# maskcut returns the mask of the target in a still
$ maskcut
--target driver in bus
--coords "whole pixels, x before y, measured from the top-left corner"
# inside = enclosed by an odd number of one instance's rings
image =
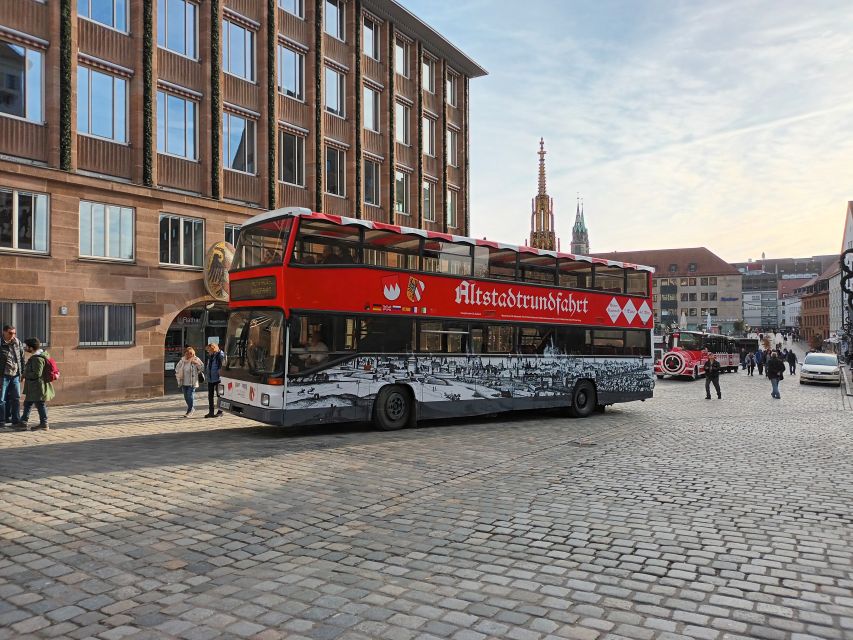
[[[290,366],[290,374],[298,373],[300,369],[307,369],[318,366],[328,360],[329,349],[323,341],[319,329],[311,334],[308,346],[304,348],[295,348],[291,351],[299,361],[300,366]]]

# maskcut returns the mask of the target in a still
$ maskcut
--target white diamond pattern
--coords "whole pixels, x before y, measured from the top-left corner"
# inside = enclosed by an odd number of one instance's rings
[[[626,302],[622,311],[625,317],[629,324],[632,323],[637,314],[637,310],[632,300],[630,299]]]
[[[638,311],[638,313],[644,325],[647,323],[652,314],[652,312],[649,307],[647,302],[645,300]]]
[[[606,308],[608,314],[614,324],[622,312],[622,310],[618,302],[614,297],[612,299]]]

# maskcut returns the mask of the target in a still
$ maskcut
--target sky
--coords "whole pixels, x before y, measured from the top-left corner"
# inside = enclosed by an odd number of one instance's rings
[[[853,8],[851,0],[695,0],[398,0],[490,73],[470,82],[471,236],[521,244],[529,234],[531,200],[537,191],[538,141],[545,137],[548,192],[554,200],[556,226],[562,249],[568,252],[578,193],[583,199],[591,252],[706,246],[729,262],[766,257],[798,257],[839,252],[846,208],[853,195]]]

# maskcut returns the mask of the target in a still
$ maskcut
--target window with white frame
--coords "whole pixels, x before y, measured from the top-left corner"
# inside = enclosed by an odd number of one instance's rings
[[[398,213],[409,214],[410,210],[409,190],[410,180],[410,175],[404,171],[396,170],[395,173],[395,209]]]
[[[422,85],[423,89],[433,94],[435,90],[435,65],[432,59],[425,57],[422,60]]]
[[[134,344],[135,329],[134,304],[112,304],[88,303],[80,302],[79,307],[79,345],[108,347],[115,346],[129,346]]]
[[[363,23],[363,52],[367,55],[375,60],[379,60],[379,53],[380,49],[379,45],[380,31],[379,26],[372,18],[365,17]]]
[[[304,9],[303,0],[278,0],[278,6],[285,11],[300,18],[304,18]]]
[[[21,45],[0,41],[0,113],[18,117],[34,122],[43,123],[43,71],[44,57],[42,52]]]
[[[399,102],[395,102],[395,121],[396,141],[406,145],[410,145],[410,107]]]
[[[256,121],[225,111],[223,111],[223,151],[224,167],[231,170],[251,174],[255,174],[256,138]]]
[[[326,146],[326,193],[343,197],[345,194],[345,178],[346,154],[343,150],[330,146]]]
[[[458,167],[458,133],[456,130],[448,128],[447,133],[447,152],[448,164],[453,167]]]
[[[287,96],[300,100],[304,100],[304,56],[305,55],[279,43],[278,48],[278,87],[280,92]]]
[[[78,66],[77,105],[77,132],[123,143],[127,142],[127,79],[82,66]]]
[[[134,259],[134,209],[80,200],[79,209],[79,252],[81,257],[105,258],[130,261]]]
[[[197,102],[170,93],[157,91],[157,152],[192,160],[197,160]]]
[[[222,43],[221,47],[222,53],[222,68],[225,72],[252,82],[255,80],[255,70],[254,47],[255,35],[253,31],[235,22],[225,19],[222,22]]]
[[[240,225],[230,224],[225,224],[225,241],[235,247],[236,247],[239,238],[240,230]]]
[[[422,120],[422,132],[423,138],[422,142],[423,146],[422,152],[430,156],[435,156],[435,121],[431,118],[424,116]]]
[[[325,25],[325,32],[341,41],[345,40],[344,35],[344,4],[342,0],[325,0],[325,14],[324,19]]]
[[[48,253],[49,214],[48,198],[46,194],[33,193],[14,189],[0,188],[0,250],[6,249]]]
[[[325,107],[326,111],[344,118],[344,107],[345,103],[344,94],[344,75],[336,70],[326,67],[325,70]]]
[[[166,265],[190,266],[199,267],[203,266],[204,250],[204,220],[169,214],[160,214],[160,263]]]
[[[380,163],[369,159],[365,159],[364,164],[364,202],[369,205],[380,206],[381,202],[380,187]]]
[[[457,219],[458,190],[448,189],[446,195],[446,223],[448,228],[458,228]]]
[[[128,10],[129,0],[77,0],[77,5],[78,15],[80,16],[122,32],[127,32]]]
[[[446,100],[449,105],[455,107],[457,106],[457,91],[458,77],[448,72],[446,80]]]
[[[305,186],[305,137],[281,130],[279,134],[279,179],[284,182],[298,186]]]
[[[44,345],[49,345],[49,303],[45,301],[24,301],[0,300],[0,327],[8,325],[15,327],[20,338],[35,337]]]
[[[435,205],[436,183],[426,180],[423,183],[422,191],[423,209],[423,216],[426,221],[435,222]]]
[[[192,59],[197,59],[197,43],[198,5],[188,0],[158,0],[158,46]]]
[[[395,40],[394,57],[395,70],[397,74],[407,78],[409,77],[408,52],[408,44],[399,38]]]
[[[365,85],[363,91],[363,108],[364,128],[374,131],[379,131],[379,115],[380,111],[379,104],[379,92]]]

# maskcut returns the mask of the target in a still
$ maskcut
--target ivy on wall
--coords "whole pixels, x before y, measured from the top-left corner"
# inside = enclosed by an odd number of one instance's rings
[[[72,10],[72,0],[61,0],[60,9],[60,68],[59,145],[60,150],[59,165],[61,170],[68,171],[72,169],[71,155],[72,137],[72,53],[71,48],[72,24],[71,20]]]
[[[221,107],[220,53],[221,23],[219,18],[220,12],[220,0],[211,0],[211,14],[210,33],[211,49],[210,53],[211,81],[211,125],[210,129],[211,137],[211,197],[219,200],[221,193],[220,175],[221,141]]]
[[[417,96],[417,125],[418,129],[417,142],[417,186],[416,190],[417,196],[417,227],[422,229],[424,224],[423,199],[423,137],[424,133],[423,128],[424,103],[423,98],[423,50],[421,42],[418,40],[416,50],[416,84],[415,84]]]
[[[387,138],[388,142],[389,174],[389,210],[388,219],[390,223],[396,224],[396,174],[395,158],[396,144],[396,127],[395,123],[396,89],[395,83],[396,77],[393,59],[395,43],[394,25],[389,23],[389,47],[388,59],[389,77],[388,81],[389,111],[389,125]]]
[[[362,108],[363,94],[362,83],[363,79],[362,60],[362,0],[355,0],[355,13],[356,19],[354,48],[355,60],[355,126],[356,130],[355,141],[355,218],[361,218],[363,206],[362,179],[363,165],[362,158],[363,136],[363,117]]]
[[[144,2],[143,7],[143,144],[143,184],[147,186],[153,186],[153,157],[154,152],[153,145],[153,45],[154,40],[153,25],[153,2]]]
[[[276,0],[268,0],[267,5],[268,18],[267,59],[268,66],[267,73],[267,116],[268,124],[267,128],[268,138],[268,209],[275,209],[277,205],[277,167],[276,163],[277,139],[277,89],[276,84],[277,80],[276,69],[277,34],[276,17],[277,5]]]
[[[447,145],[448,140],[447,127],[448,106],[447,85],[448,72],[446,59],[442,59],[441,69],[442,71],[440,80],[441,84],[442,116],[441,120],[442,134],[442,163],[441,186],[442,191],[440,200],[444,206],[444,211],[436,212],[436,216],[441,215],[442,221],[441,227],[448,232],[448,226],[447,211],[448,205],[447,201],[448,197],[448,161],[449,155]]]
[[[323,200],[324,160],[323,137],[323,65],[324,51],[323,24],[324,2],[315,2],[315,9],[315,54],[315,75],[314,79],[315,89],[315,179],[315,211],[323,212]]]
[[[462,235],[468,235],[470,227],[470,166],[468,148],[469,150],[469,84],[467,76],[460,76],[463,82],[464,90],[464,110],[463,114],[464,138],[465,169],[464,176],[464,227],[462,231]]]

